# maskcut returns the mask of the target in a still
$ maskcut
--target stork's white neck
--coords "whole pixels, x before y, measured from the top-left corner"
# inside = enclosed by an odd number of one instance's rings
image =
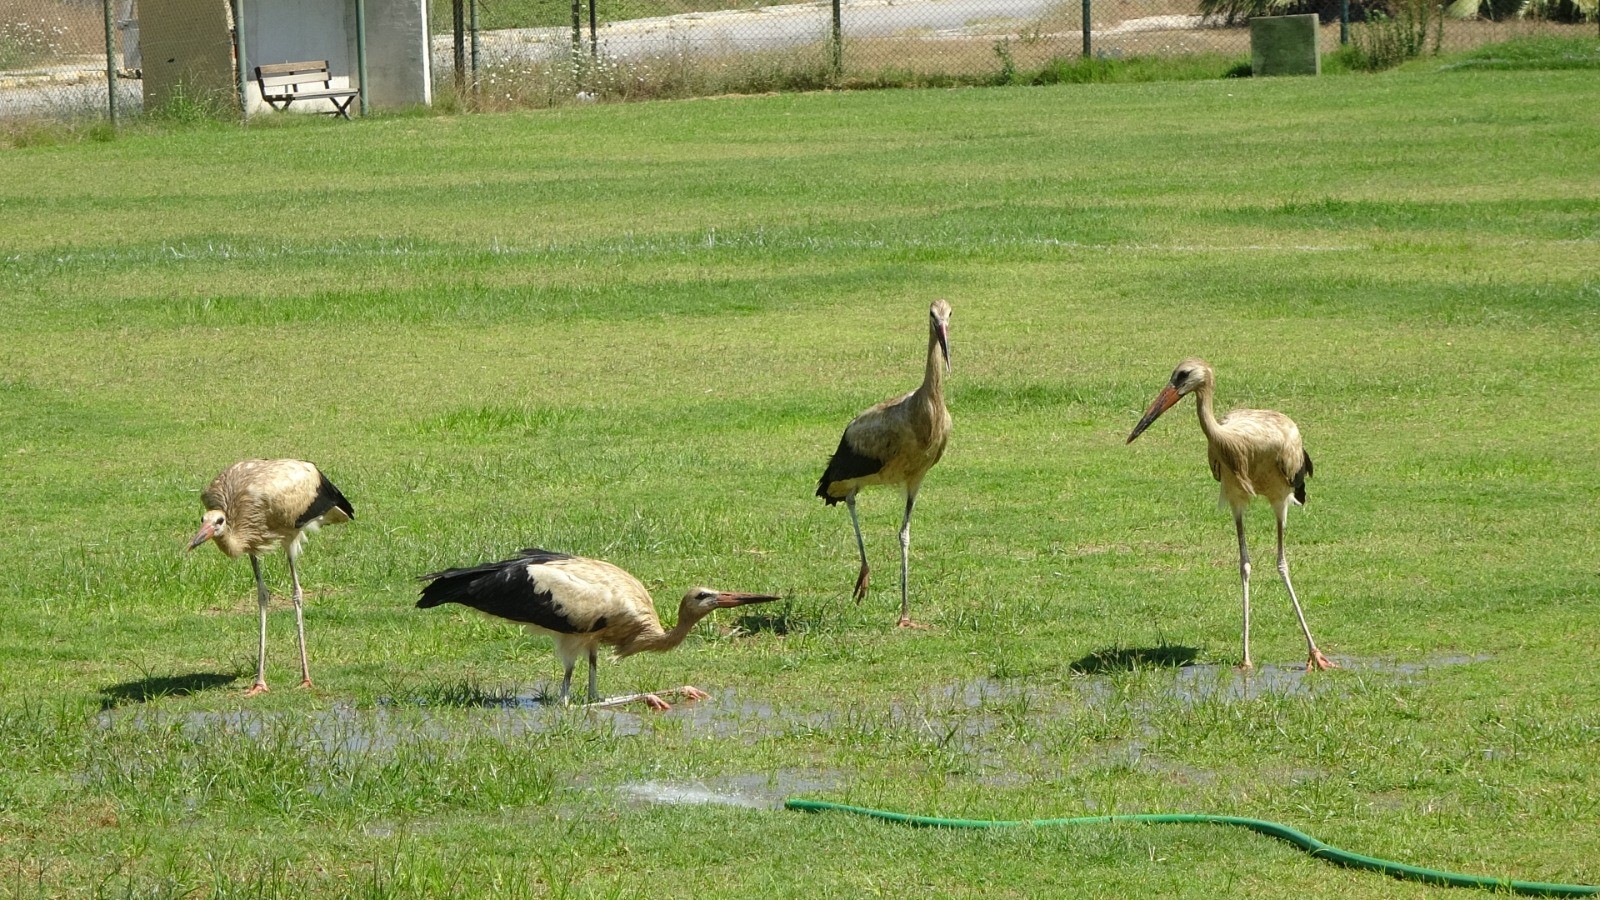
[[[1201,427],[1208,439],[1216,440],[1219,436],[1221,427],[1214,413],[1214,381],[1208,377],[1195,392],[1196,398],[1196,405]]]
[[[918,391],[934,399],[942,399],[942,387],[945,370],[945,363],[938,338],[937,323],[930,322],[924,381]]]
[[[621,657],[647,651],[662,652],[670,650],[681,644],[699,621],[706,613],[694,614],[681,611],[678,621],[671,630],[662,630],[658,624],[654,630],[641,633],[633,637],[625,644],[618,648],[617,655]]]

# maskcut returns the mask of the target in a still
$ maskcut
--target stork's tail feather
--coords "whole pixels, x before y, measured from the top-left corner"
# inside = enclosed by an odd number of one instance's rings
[[[516,558],[482,564],[475,566],[448,569],[423,575],[420,579],[431,582],[423,587],[416,607],[425,609],[453,602],[500,614],[499,608],[485,609],[484,602],[486,597],[500,594],[516,576],[510,571],[531,564],[541,564],[574,558],[569,555],[537,548],[526,548]]]
[[[1309,453],[1303,451],[1303,464],[1297,472],[1293,480],[1294,497],[1298,504],[1304,505],[1307,499],[1306,480],[1313,475],[1313,463]]]
[[[452,602],[464,602],[474,594],[474,586],[479,579],[497,574],[503,569],[517,562],[512,560],[484,564],[476,566],[450,569],[423,575],[422,579],[430,582],[422,588],[420,599],[416,603],[417,608],[425,609]]]
[[[355,519],[355,512],[351,503],[334,484],[323,475],[319,487],[319,494],[324,494],[331,500],[334,507],[340,509],[351,519]]]
[[[316,524],[337,524],[354,519],[355,514],[352,504],[332,482],[318,470],[319,483],[317,490],[310,503],[295,522],[295,527],[304,529]]]

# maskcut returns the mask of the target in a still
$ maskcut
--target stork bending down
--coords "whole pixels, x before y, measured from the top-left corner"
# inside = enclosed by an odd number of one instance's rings
[[[1130,444],[1158,417],[1189,393],[1196,393],[1200,424],[1208,443],[1208,456],[1212,474],[1220,482],[1222,498],[1232,509],[1238,538],[1243,599],[1243,669],[1253,668],[1250,647],[1250,561],[1245,537],[1244,514],[1251,497],[1259,495],[1268,500],[1276,514],[1278,569],[1307,642],[1309,656],[1307,670],[1335,667],[1316,646],[1291,581],[1283,544],[1289,504],[1303,505],[1306,500],[1306,481],[1313,473],[1312,459],[1304,449],[1297,425],[1284,414],[1270,410],[1237,409],[1217,420],[1213,408],[1215,376],[1208,363],[1192,357],[1181,362],[1127,439]]]
[[[268,690],[265,678],[266,626],[269,595],[262,573],[258,555],[285,544],[292,583],[303,687],[312,686],[308,665],[303,618],[303,594],[296,566],[306,534],[324,524],[340,524],[355,517],[350,501],[312,463],[293,459],[252,459],[236,463],[218,475],[204,491],[202,525],[189,544],[190,551],[210,539],[231,559],[248,553],[256,582],[259,617],[258,667],[256,679],[246,696],[251,696]]]
[[[553,635],[564,671],[559,700],[567,703],[573,671],[580,656],[588,655],[588,702],[600,703],[596,670],[598,647],[603,644],[614,647],[617,659],[644,651],[667,651],[681,644],[695,624],[714,610],[777,600],[773,595],[725,592],[699,587],[690,589],[681,601],[676,625],[669,631],[662,627],[647,589],[633,575],[610,563],[533,548],[514,559],[428,574],[417,607],[426,608],[454,602],[524,625],[532,633]],[[612,705],[637,699],[658,710],[671,708],[656,693],[611,699],[602,705]],[[687,685],[675,691],[696,700],[707,695]]]
[[[949,365],[949,303],[939,299],[930,306],[924,381],[914,392],[876,404],[852,419],[818,484],[817,495],[831,507],[842,500],[849,510],[861,561],[853,597],[858,603],[867,593],[870,571],[856,508],[856,495],[862,487],[881,484],[900,485],[905,493],[905,513],[899,536],[901,552],[901,606],[899,627],[918,627],[909,616],[908,590],[910,523],[916,496],[925,475],[942,456],[951,428],[951,419],[943,397],[943,380]]]

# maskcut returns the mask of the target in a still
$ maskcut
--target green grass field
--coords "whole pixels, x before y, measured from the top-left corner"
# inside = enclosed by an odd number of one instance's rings
[[[1192,826],[952,834],[774,809],[789,794],[947,816],[1018,818],[1133,812],[1214,812],[1279,820],[1346,849],[1438,868],[1535,880],[1600,883],[1600,479],[1600,195],[1592,72],[1467,70],[1364,77],[767,96],[483,116],[194,127],[0,154],[0,894],[25,897],[862,895],[1416,897],[1443,891],[1333,867],[1251,834]],[[560,676],[547,642],[459,608],[413,610],[420,572],[498,558],[530,544],[609,559],[639,574],[669,616],[689,584],[781,593],[787,602],[711,619],[677,652],[601,662],[601,689],[615,693],[694,682],[715,699],[662,715],[553,709],[533,701]],[[1304,646],[1273,568],[1270,513],[1253,511],[1255,680],[1240,680],[1235,543],[1187,400],[1130,447],[1123,439],[1178,360],[1196,353],[1217,367],[1219,404],[1275,407],[1298,419],[1316,463],[1308,507],[1290,514],[1290,562],[1313,629],[1341,670],[1302,677]],[[896,495],[862,495],[875,591],[856,607],[849,518],[811,496],[823,463],[855,411],[917,383],[931,299],[953,303],[952,445],[920,495],[913,535],[913,612],[930,631],[896,631]],[[316,534],[303,558],[315,690],[299,691],[282,556],[271,557],[270,694],[248,700],[256,626],[249,565],[183,546],[198,524],[200,490],[224,465],[252,455],[316,460],[354,502],[358,521]]]

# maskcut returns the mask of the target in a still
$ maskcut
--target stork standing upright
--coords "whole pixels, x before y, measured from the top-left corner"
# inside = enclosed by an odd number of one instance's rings
[[[303,688],[312,686],[308,665],[303,618],[303,593],[296,566],[306,534],[325,524],[341,524],[354,518],[353,506],[313,463],[294,459],[252,459],[236,463],[219,474],[204,491],[202,525],[189,544],[190,551],[211,539],[230,559],[248,553],[256,582],[259,616],[258,666],[256,680],[245,696],[251,696],[268,690],[265,678],[266,630],[269,593],[262,576],[259,555],[284,544],[292,581]]]
[[[1336,667],[1317,648],[1293,587],[1284,550],[1284,538],[1289,504],[1303,505],[1306,500],[1306,479],[1313,475],[1313,462],[1304,448],[1298,427],[1290,418],[1274,410],[1236,409],[1217,420],[1213,408],[1215,377],[1212,368],[1200,358],[1182,360],[1127,439],[1129,444],[1163,413],[1189,393],[1196,393],[1200,426],[1207,439],[1210,469],[1221,486],[1221,498],[1232,510],[1238,538],[1243,599],[1243,669],[1253,668],[1250,650],[1250,564],[1243,517],[1251,497],[1262,496],[1271,504],[1277,518],[1277,567],[1309,646],[1307,671]]]
[[[582,655],[588,655],[588,702],[599,703],[596,668],[598,649],[602,644],[614,647],[617,659],[645,651],[664,652],[679,645],[698,621],[718,609],[779,600],[773,595],[727,592],[701,587],[691,588],[681,601],[676,625],[668,631],[661,625],[648,590],[633,575],[607,562],[532,548],[513,559],[428,574],[417,608],[430,608],[446,603],[457,603],[523,625],[530,633],[552,635],[565,671],[558,700],[567,703],[575,664]],[[656,692],[612,699],[605,706],[640,699],[655,710],[671,708]],[[707,696],[690,685],[674,691],[696,700]]]
[[[942,456],[951,428],[951,418],[943,398],[943,379],[949,368],[949,304],[940,298],[929,309],[929,330],[924,381],[915,391],[877,404],[856,416],[847,427],[817,486],[817,495],[831,507],[842,500],[849,510],[861,561],[853,598],[859,603],[867,593],[870,571],[856,508],[856,495],[863,486],[898,483],[906,494],[904,518],[899,534],[901,553],[901,600],[900,627],[918,627],[909,616],[908,590],[910,523],[916,496],[925,475]]]

